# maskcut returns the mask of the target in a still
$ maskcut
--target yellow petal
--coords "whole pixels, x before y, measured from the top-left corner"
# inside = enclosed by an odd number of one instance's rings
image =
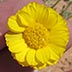
[[[33,18],[34,18],[35,22],[37,22],[43,24],[47,24],[48,18],[48,9],[43,5],[41,5],[35,2],[31,2],[33,3],[30,3],[25,7],[21,10],[27,13]]]
[[[48,65],[47,64],[43,64],[41,63],[36,66],[33,66],[34,69],[39,70],[44,68]]]
[[[30,49],[26,57],[27,63],[30,65],[37,65],[37,62],[35,57],[36,51],[34,49]]]
[[[22,34],[10,34],[10,33],[8,33],[5,35],[5,38],[6,38],[6,42],[8,46],[13,46],[16,45],[17,43],[20,43],[21,41],[24,41],[23,37],[22,37]],[[19,42],[20,41],[20,42]]]
[[[22,7],[22,11],[26,12],[32,17],[35,19],[38,17],[37,15],[39,11],[40,7],[41,8],[39,4],[35,2],[32,2],[28,4],[28,5],[23,8]]]
[[[15,55],[15,59],[19,62],[25,62],[25,59],[26,55],[29,50],[29,48],[24,47],[23,51],[19,53],[16,53]]]
[[[50,48],[54,53],[60,57],[61,57],[64,52],[66,48],[64,47],[59,46],[54,44],[48,44]]]
[[[5,35],[6,39],[7,46],[8,46],[10,51],[14,53],[22,51],[26,46],[27,48],[27,46],[22,36],[22,34],[7,34]]]
[[[59,32],[59,33],[54,32],[53,35],[50,36],[50,42],[59,46],[63,46],[63,47],[66,47],[67,44],[69,39],[69,34],[65,32]],[[53,36],[54,35],[54,36]]]
[[[59,56],[50,48],[48,49],[50,53],[50,57],[48,61],[49,66],[50,65],[53,65],[57,63],[59,59]],[[58,50],[57,49],[57,51],[58,51]]]
[[[27,47],[27,46],[23,40],[19,40],[13,44],[8,44],[9,50],[13,53],[15,53],[23,51],[23,49]]]
[[[48,7],[49,13],[54,13],[58,15],[60,14],[52,8]]]
[[[56,24],[56,25],[53,26],[50,32],[50,42],[57,45],[61,46],[66,47],[67,44],[69,39],[69,32],[66,21],[60,16],[58,14],[58,20]]]
[[[26,61],[24,62],[17,62],[24,67],[28,66],[27,67],[29,66],[27,62]]]
[[[47,28],[50,29],[57,24],[57,18],[58,18],[56,14],[54,13],[49,13],[48,20],[48,24]],[[52,20],[53,20],[53,21],[52,22]]]
[[[48,9],[44,6],[42,5],[40,8],[38,14],[37,12],[37,17],[36,21],[46,26],[48,25],[48,17],[49,13]]]
[[[16,16],[11,16],[8,20],[8,26],[11,31],[16,33],[23,32],[24,31],[24,27],[19,26],[16,20]]]
[[[36,53],[36,56],[37,60],[41,62],[42,63],[47,63],[47,62],[49,58],[49,52],[47,50],[42,48],[43,49],[38,49]],[[48,54],[46,53],[48,52]]]
[[[16,34],[14,34],[10,32],[6,33],[8,34],[5,34],[6,43],[7,42],[12,40],[12,41],[16,40],[15,41],[23,38],[23,37],[22,33]]]
[[[27,27],[25,26],[30,26],[30,25],[35,23],[34,19],[27,13],[23,11],[20,11],[17,16],[17,21],[19,24],[19,25],[23,26]]]
[[[56,18],[58,18],[57,22],[52,28],[52,30],[68,30],[67,26],[67,22],[59,15],[57,15],[58,17]]]

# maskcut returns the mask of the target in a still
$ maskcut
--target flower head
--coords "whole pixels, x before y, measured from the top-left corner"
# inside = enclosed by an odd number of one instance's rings
[[[55,11],[52,9],[43,5],[39,4],[35,2],[31,2],[33,3],[30,3],[20,10],[14,15],[9,18],[8,21],[8,26],[10,30],[10,32],[5,35],[6,41],[6,43],[10,52],[12,53],[13,58],[17,60],[19,64],[21,64],[23,66],[30,66],[36,69],[41,69],[47,66],[56,64],[64,52],[69,39],[69,33],[66,21]]]

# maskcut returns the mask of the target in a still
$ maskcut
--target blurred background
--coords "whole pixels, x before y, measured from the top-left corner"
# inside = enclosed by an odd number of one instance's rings
[[[5,44],[2,46],[4,48],[0,49],[0,72],[33,72],[34,70],[32,68],[28,67],[24,67],[24,68],[17,63],[12,57],[10,54],[10,52],[9,52],[7,47],[5,47]],[[43,0],[43,2],[46,6],[51,7],[55,9],[57,11],[67,20],[68,24],[68,25],[70,28],[71,34],[72,32],[71,28],[72,30],[72,0]],[[71,48],[72,42],[71,43],[72,39],[72,35],[70,41],[71,42],[67,45],[67,49],[63,56],[56,65],[47,67],[47,68],[41,70],[38,72],[72,72],[71,69],[72,71],[72,46]],[[19,3],[18,0],[0,0],[0,20],[1,22],[2,17],[1,18],[2,11],[5,11],[6,14],[8,14],[7,10],[9,10],[9,13],[12,14],[11,12],[13,11],[13,14],[17,11],[20,5],[21,0],[19,0]],[[0,21],[0,27],[1,29],[1,26],[5,27],[3,28],[7,27],[1,24],[1,23]],[[2,42],[0,44],[0,48],[2,43],[3,44],[5,42]],[[13,7],[17,7],[15,6],[19,6],[16,8]],[[0,41],[1,41],[1,37],[0,37]],[[0,35],[1,36],[2,36],[2,34]],[[3,21],[5,21],[4,19]],[[9,2],[10,1],[12,2]],[[18,5],[17,4],[18,2]],[[3,7],[3,10],[2,9]]]

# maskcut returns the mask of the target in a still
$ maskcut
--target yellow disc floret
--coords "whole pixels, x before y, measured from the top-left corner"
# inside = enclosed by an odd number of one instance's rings
[[[47,46],[48,42],[49,33],[47,29],[41,24],[36,24],[33,26],[27,27],[24,32],[24,38],[28,46],[35,49],[42,48],[46,46]]]

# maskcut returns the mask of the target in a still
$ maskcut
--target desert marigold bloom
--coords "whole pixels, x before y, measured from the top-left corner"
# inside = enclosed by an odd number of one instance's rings
[[[30,3],[17,12],[15,15],[11,16],[8,20],[8,26],[10,30],[10,32],[5,35],[6,41],[6,43],[10,52],[12,53],[13,58],[17,60],[19,64],[21,64],[23,66],[30,66],[36,69],[41,69],[47,66],[56,64],[64,52],[69,39],[69,33],[66,21],[55,11],[52,9],[43,5],[41,5],[35,2],[31,2],[33,3]]]

